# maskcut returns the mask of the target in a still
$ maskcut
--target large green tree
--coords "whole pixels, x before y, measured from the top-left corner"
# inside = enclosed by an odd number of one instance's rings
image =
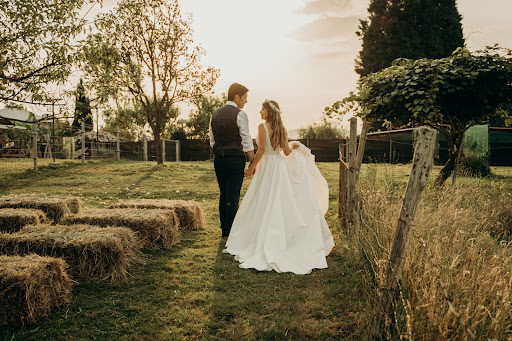
[[[96,97],[102,100],[123,97],[132,98],[141,104],[156,142],[157,154],[157,162],[162,164],[161,145],[161,134],[165,129],[166,121],[173,105],[179,102],[193,100],[211,91],[220,72],[216,69],[209,66],[205,71],[200,63],[200,59],[204,52],[200,46],[194,44],[192,37],[191,19],[182,16],[178,0],[121,0],[113,11],[99,16],[95,22],[101,32],[89,35],[84,43],[83,50],[86,72],[92,87],[96,89]]]
[[[227,99],[227,95],[223,94],[221,97],[209,96],[202,96],[193,102],[197,108],[191,112],[189,118],[186,123],[186,125],[189,130],[188,136],[193,138],[204,139],[209,139],[209,125],[211,117],[214,111],[223,106]]]
[[[465,132],[470,126],[488,123],[497,111],[512,104],[512,50],[495,47],[472,53],[465,49],[457,49],[451,57],[437,59],[422,59],[418,60],[404,59],[395,61],[393,66],[361,78],[356,91],[342,101],[337,102],[330,108],[326,108],[326,113],[330,115],[354,113],[366,120],[404,121],[410,126],[427,125],[437,130],[447,138],[449,159],[441,171],[436,184],[441,185],[452,173]]]
[[[81,78],[75,93],[75,107],[74,118],[72,126],[75,130],[81,129],[82,120],[85,124],[85,130],[89,131],[93,130],[93,124],[92,113],[89,99],[86,94],[82,79]]]
[[[77,56],[77,50],[73,40],[77,35],[85,30],[87,22],[79,16],[80,9],[91,1],[84,0],[1,0],[0,5],[0,101],[41,101],[50,100],[52,96],[46,90],[49,83],[59,84],[65,82],[71,71],[71,67]]]
[[[423,58],[437,59],[449,56],[456,48],[464,45],[461,21],[461,17],[457,9],[456,0],[371,0],[368,9],[368,18],[360,21],[359,29],[356,33],[362,41],[362,48],[356,63],[356,72],[362,76],[379,71],[391,65],[392,61],[398,58],[418,59]]]

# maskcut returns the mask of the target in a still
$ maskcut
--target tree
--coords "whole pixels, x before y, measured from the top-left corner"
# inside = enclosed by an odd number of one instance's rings
[[[188,136],[193,138],[204,139],[209,139],[209,125],[211,117],[214,111],[223,106],[227,100],[227,96],[223,93],[221,97],[209,96],[202,96],[195,101],[194,103],[197,109],[191,112],[188,120],[186,125],[189,130]]]
[[[145,115],[143,111],[132,106],[127,106],[125,107],[120,107],[116,109],[109,109],[104,112],[105,124],[104,130],[110,133],[115,134],[119,128],[120,138],[125,141],[134,141],[141,138],[141,137],[144,132],[144,128],[146,124]]]
[[[194,100],[212,89],[220,72],[216,68],[209,67],[203,71],[199,58],[205,53],[200,46],[193,46],[191,19],[182,17],[178,0],[121,0],[114,11],[99,16],[96,21],[96,25],[102,31],[88,36],[82,49],[85,61],[85,69],[91,83],[96,90],[96,97],[102,100],[110,98],[129,97],[140,103],[144,111],[146,119],[154,135],[157,151],[157,163],[162,164],[161,145],[161,135],[165,128],[165,124],[172,107],[178,102]]]
[[[464,40],[462,32],[461,17],[457,9],[455,0],[371,0],[368,10],[369,15],[368,19],[361,20],[359,29],[356,33],[362,41],[362,48],[356,63],[356,72],[363,76],[379,71],[391,65],[392,61],[398,58],[418,59],[423,58],[437,59],[450,56],[455,49],[464,45]]]
[[[85,90],[82,79],[80,79],[75,95],[76,98],[75,103],[75,108],[74,119],[72,125],[73,129],[80,130],[81,128],[81,122],[84,121],[85,123],[85,130],[89,131],[93,130],[93,122],[90,101],[86,95]]]
[[[436,60],[428,59],[413,60],[403,59],[395,61],[393,66],[362,78],[359,82],[356,92],[325,110],[328,115],[344,114],[353,111],[365,120],[383,120],[390,121],[401,120],[411,126],[427,125],[437,130],[446,137],[448,143],[449,159],[441,171],[436,182],[439,186],[452,174],[465,130],[474,125],[487,123],[491,114],[503,107],[512,105],[512,50],[495,47],[472,53],[465,49],[457,49],[452,56]]]
[[[348,135],[346,131],[337,127],[330,121],[324,118],[320,124],[312,124],[304,128],[299,128],[299,137],[302,139],[338,139],[343,138]]]
[[[0,101],[40,101],[49,100],[51,96],[47,93],[46,88],[49,83],[64,83],[69,75],[73,63],[76,59],[76,46],[72,43],[72,39],[85,30],[87,22],[78,16],[80,8],[90,2],[86,0],[61,0],[57,2],[52,0],[2,0],[0,6]]]

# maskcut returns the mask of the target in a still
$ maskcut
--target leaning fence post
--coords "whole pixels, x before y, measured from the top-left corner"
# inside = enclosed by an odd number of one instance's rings
[[[364,120],[361,132],[357,149],[356,164],[356,182],[358,181],[360,174],[362,162],[364,154],[365,146],[367,138],[367,136],[369,128],[369,124],[366,120],[365,122]]]
[[[34,117],[33,126],[33,153],[34,167],[34,171],[37,172],[37,158],[38,160],[37,153],[37,123]]]
[[[383,285],[380,289],[379,297],[377,299],[377,306],[370,332],[370,340],[378,340],[383,338],[385,325],[392,319],[393,305],[395,298],[390,295],[397,291],[401,276],[406,253],[406,249],[411,233],[416,212],[421,196],[421,194],[427,183],[430,170],[433,162],[433,158],[435,147],[435,131],[429,128],[423,127],[419,129],[418,139],[414,153],[412,167],[403,201],[392,246],[390,253]]]
[[[147,147],[148,149],[147,144],[147,138],[145,134],[143,136],[143,161],[148,161],[148,156],[147,151],[148,153]]]
[[[119,127],[117,127],[116,132],[116,153],[117,159],[119,162],[120,158],[120,152],[121,154],[120,145],[120,132]]]
[[[85,122],[86,121],[82,120],[81,125],[82,141],[81,141],[82,146],[81,159],[82,163],[85,163]]]

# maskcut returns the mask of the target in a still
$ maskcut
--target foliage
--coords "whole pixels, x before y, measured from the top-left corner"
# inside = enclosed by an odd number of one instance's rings
[[[186,139],[188,135],[184,128],[182,127],[175,127],[175,128],[171,130],[170,139],[173,140],[184,140]]]
[[[449,159],[436,184],[442,184],[453,171],[457,153],[465,131],[473,125],[487,123],[489,113],[493,113],[504,105],[510,105],[512,98],[512,50],[495,47],[490,48],[472,53],[464,49],[457,49],[452,56],[436,60],[426,59],[415,60],[401,59],[394,62],[392,66],[381,71],[362,78],[359,83],[356,92],[341,101],[334,103],[332,107],[325,110],[328,115],[343,114],[354,111],[359,117],[370,121],[377,120],[394,121],[399,120],[411,126],[427,125],[441,132],[448,140]]]
[[[74,118],[72,126],[75,130],[81,130],[81,124],[83,120],[85,124],[85,130],[89,131],[93,130],[93,121],[90,103],[90,99],[86,96],[85,89],[81,78],[75,94],[76,99],[75,102],[75,109]]]
[[[116,109],[110,109],[105,112],[105,130],[111,133],[116,133],[118,128],[120,131],[120,139],[127,141],[134,141],[140,139],[147,129],[147,115],[141,103],[133,100],[132,103]],[[171,108],[162,108],[169,111],[162,112],[163,119],[162,120],[166,127],[175,127],[175,122],[180,113],[179,108],[172,106]],[[150,100],[150,116],[154,116],[158,104],[155,105],[152,98]],[[163,99],[157,98],[158,103]]]
[[[299,128],[299,137],[302,139],[336,139],[343,138],[347,136],[346,130],[341,129],[334,124],[333,122],[323,118],[322,123],[318,124],[312,124],[304,128]]]
[[[461,161],[459,170],[462,175],[476,177],[483,177],[491,175],[491,170],[487,159],[480,157],[467,156]]]
[[[222,94],[221,97],[209,96],[201,96],[196,100],[194,102],[196,109],[191,112],[188,120],[186,125],[189,130],[188,136],[193,138],[204,139],[209,139],[209,125],[211,117],[214,111],[223,106],[227,99],[226,94]]]
[[[503,106],[497,109],[494,113],[490,113],[489,118],[489,126],[494,127],[512,127],[512,105],[503,105]]]
[[[71,72],[71,66],[77,58],[76,47],[72,41],[78,34],[84,32],[87,23],[84,19],[79,17],[80,10],[84,5],[99,1],[75,0],[61,0],[57,2],[52,0],[6,0],[0,2],[0,67],[0,100],[38,101],[51,100],[46,88],[49,83],[64,83]]]
[[[157,163],[162,164],[160,140],[173,105],[179,102],[193,100],[210,91],[213,87],[219,74],[217,69],[209,67],[204,71],[200,63],[200,57],[205,54],[201,46],[193,46],[191,19],[183,17],[177,0],[121,0],[114,11],[99,15],[95,23],[101,32],[88,36],[82,49],[86,72],[99,100],[131,98],[139,102],[145,114],[146,121],[153,132],[157,148]]]
[[[356,63],[356,72],[363,76],[376,72],[390,66],[393,60],[400,58],[418,59],[423,58],[437,59],[450,56],[455,49],[464,45],[464,40],[462,32],[461,17],[457,9],[455,0],[371,0],[368,8],[369,18],[360,21],[359,29],[356,33],[362,41],[362,48]]]

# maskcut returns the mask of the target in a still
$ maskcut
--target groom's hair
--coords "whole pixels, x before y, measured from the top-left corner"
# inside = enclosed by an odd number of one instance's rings
[[[241,97],[246,93],[249,91],[246,87],[242,85],[237,83],[234,83],[230,85],[228,92],[228,101],[230,101],[234,100],[235,96],[238,95]]]

